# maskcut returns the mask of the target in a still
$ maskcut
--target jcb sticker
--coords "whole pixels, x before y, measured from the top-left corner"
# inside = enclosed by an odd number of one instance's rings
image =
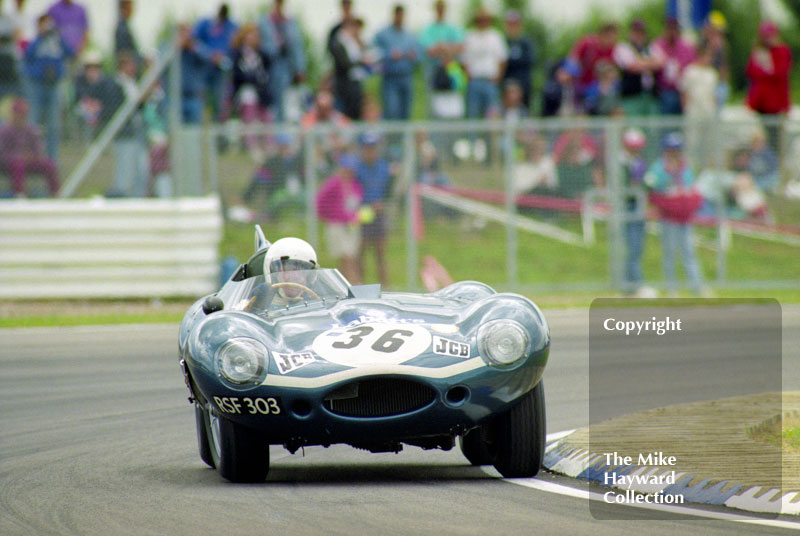
[[[287,354],[272,352],[273,357],[278,368],[281,374],[286,374],[316,361],[315,355],[309,352],[301,353]]]
[[[248,414],[253,415],[257,414],[268,415],[278,415],[282,413],[280,399],[276,397],[261,398],[237,397],[220,397],[214,396],[213,398],[215,403],[221,412],[231,414]]]
[[[433,351],[435,354],[468,359],[470,356],[470,348],[469,344],[458,342],[437,336],[433,336]]]

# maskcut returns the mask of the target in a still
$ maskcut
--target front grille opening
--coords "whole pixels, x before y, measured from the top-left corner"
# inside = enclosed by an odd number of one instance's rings
[[[326,408],[334,414],[350,417],[383,417],[408,413],[426,406],[434,400],[436,393],[432,388],[416,382],[402,379],[388,378],[377,378],[361,380],[349,383],[331,392],[325,399],[323,403]]]

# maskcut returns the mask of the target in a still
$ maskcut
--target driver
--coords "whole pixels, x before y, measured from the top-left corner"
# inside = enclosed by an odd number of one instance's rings
[[[264,310],[273,307],[283,307],[300,302],[304,299],[315,298],[314,292],[310,287],[316,278],[314,272],[318,267],[317,257],[314,249],[309,243],[299,238],[287,237],[274,242],[267,251],[264,260],[264,270],[265,283],[256,287],[251,302],[246,309],[250,311]]]

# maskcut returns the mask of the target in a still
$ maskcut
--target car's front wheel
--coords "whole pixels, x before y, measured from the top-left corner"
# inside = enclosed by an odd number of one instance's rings
[[[206,412],[202,407],[199,402],[196,401],[194,405],[195,411],[197,440],[200,459],[212,468],[215,467],[211,449],[209,437],[206,425]]]
[[[474,466],[489,465],[493,463],[493,458],[488,446],[487,442],[491,440],[490,436],[491,432],[490,428],[491,424],[490,422],[469,431],[459,438],[459,445],[462,452],[469,462]]]
[[[535,476],[539,472],[543,459],[545,446],[546,428],[545,403],[543,382],[541,380],[521,401],[508,412],[497,417],[492,423],[492,441],[487,444],[492,455],[494,467],[505,477],[510,478]]]
[[[222,477],[232,482],[242,483],[251,482],[264,482],[269,469],[269,451],[268,444],[262,435],[256,431],[224,418],[216,414],[213,409],[207,409],[204,413],[210,453],[215,467]]]

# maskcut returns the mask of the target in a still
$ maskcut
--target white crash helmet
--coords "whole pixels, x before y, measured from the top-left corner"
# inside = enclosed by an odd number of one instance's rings
[[[299,270],[315,270],[318,266],[317,255],[312,246],[307,242],[301,239],[293,237],[287,237],[278,240],[269,247],[264,259],[264,275],[272,274],[277,272]]]

